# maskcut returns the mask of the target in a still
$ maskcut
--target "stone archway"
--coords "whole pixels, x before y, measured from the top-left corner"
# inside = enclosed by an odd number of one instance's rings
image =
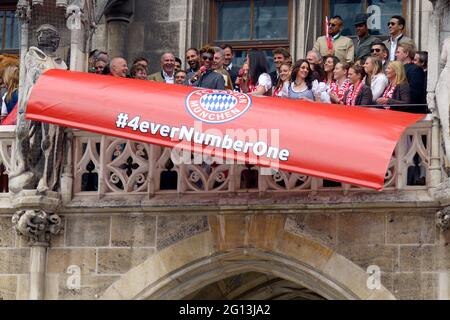
[[[208,285],[233,275],[249,272],[256,272],[276,276],[309,289],[326,299],[396,299],[384,286],[377,290],[369,290],[367,286],[368,274],[354,263],[314,240],[290,233],[284,230],[284,215],[255,216],[213,216],[209,218],[210,230],[200,234],[178,242],[158,252],[125,274],[107,289],[101,297],[103,299],[181,299]]]

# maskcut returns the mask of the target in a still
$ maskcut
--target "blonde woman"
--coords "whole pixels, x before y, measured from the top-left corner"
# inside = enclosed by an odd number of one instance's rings
[[[16,66],[9,66],[4,69],[2,80],[6,88],[6,91],[2,97],[1,120],[7,116],[12,110],[16,104],[18,100],[18,95],[19,73],[19,68]]]
[[[406,76],[405,69],[403,65],[400,61],[391,61],[388,66],[386,70],[386,75],[389,81],[389,85],[385,90],[382,96],[376,100],[377,104],[382,105],[410,104],[410,90],[408,82]]]
[[[389,83],[389,80],[383,72],[382,62],[379,58],[375,57],[368,57],[365,62],[364,69],[367,75],[367,85],[370,85],[372,92],[374,102],[375,101],[382,96]]]

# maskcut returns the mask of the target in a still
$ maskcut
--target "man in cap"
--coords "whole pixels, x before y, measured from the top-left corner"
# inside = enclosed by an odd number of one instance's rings
[[[358,37],[356,42],[355,51],[355,61],[359,60],[359,59],[367,57],[371,55],[371,49],[373,45],[377,43],[381,43],[381,40],[369,34],[369,30],[367,25],[367,21],[369,17],[367,14],[358,14],[355,20],[354,25],[356,29],[356,33]]]

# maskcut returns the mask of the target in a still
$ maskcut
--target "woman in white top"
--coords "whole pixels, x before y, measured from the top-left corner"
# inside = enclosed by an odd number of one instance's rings
[[[246,62],[249,67],[249,75],[248,73],[249,80],[247,85],[241,86],[241,90],[245,93],[248,93],[252,95],[262,95],[271,96],[272,90],[272,84],[270,76],[268,72],[269,68],[267,60],[263,52],[256,50],[250,50],[248,53]]]
[[[283,62],[280,67],[279,76],[279,80],[277,84],[273,87],[273,96],[276,97],[280,97],[287,98],[288,96],[289,87],[290,83],[291,73],[292,66],[290,62]]]
[[[367,74],[367,80],[366,84],[370,86],[372,91],[373,101],[375,101],[382,96],[389,83],[388,79],[383,72],[382,61],[375,57],[368,57],[364,65],[364,69]]]

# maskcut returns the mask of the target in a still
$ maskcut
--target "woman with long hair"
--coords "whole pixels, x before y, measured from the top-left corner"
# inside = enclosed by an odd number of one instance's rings
[[[284,97],[284,98],[288,97],[289,87],[290,83],[291,73],[292,66],[290,62],[283,62],[280,67],[279,75],[279,79],[278,82],[274,88],[273,92],[273,96],[276,97]]]
[[[334,56],[326,56],[324,61],[325,81],[327,85],[331,87],[331,83],[335,82],[334,75],[334,70],[336,66],[339,62],[338,58]]]
[[[316,100],[312,91],[312,84],[313,80],[311,66],[307,60],[301,59],[296,62],[292,71],[291,76],[291,85],[289,86],[288,97],[294,99],[303,99],[313,101]]]
[[[348,76],[349,64],[345,62],[340,62],[335,66],[334,73],[333,71],[335,81],[331,83],[330,90],[331,88],[330,96],[331,102],[335,104],[340,104],[343,100],[345,94],[348,90],[351,84],[347,76]]]
[[[389,83],[382,96],[376,100],[377,104],[382,105],[410,104],[410,90],[406,75],[405,69],[403,65],[400,61],[391,61],[388,65],[386,69],[386,75],[388,79]]]
[[[2,80],[6,88],[6,91],[2,97],[1,120],[9,114],[12,110],[16,104],[18,100],[19,71],[19,68],[16,66],[9,66],[4,69]]]
[[[349,68],[348,75],[351,85],[348,90],[345,94],[342,103],[348,106],[356,106],[361,105],[365,106],[367,105],[371,105],[373,101],[372,96],[371,88],[364,84],[364,79],[366,75],[364,69],[361,65],[354,65]]]
[[[366,85],[370,85],[372,92],[373,100],[376,101],[384,92],[389,82],[386,76],[383,72],[382,62],[379,58],[370,56],[366,60],[364,65],[364,69],[367,74]]]
[[[256,50],[250,50],[248,53],[246,62],[249,68],[249,81],[248,86],[245,93],[250,93],[253,95],[271,95],[272,82],[269,73],[269,68],[268,63],[266,57],[263,52]]]

